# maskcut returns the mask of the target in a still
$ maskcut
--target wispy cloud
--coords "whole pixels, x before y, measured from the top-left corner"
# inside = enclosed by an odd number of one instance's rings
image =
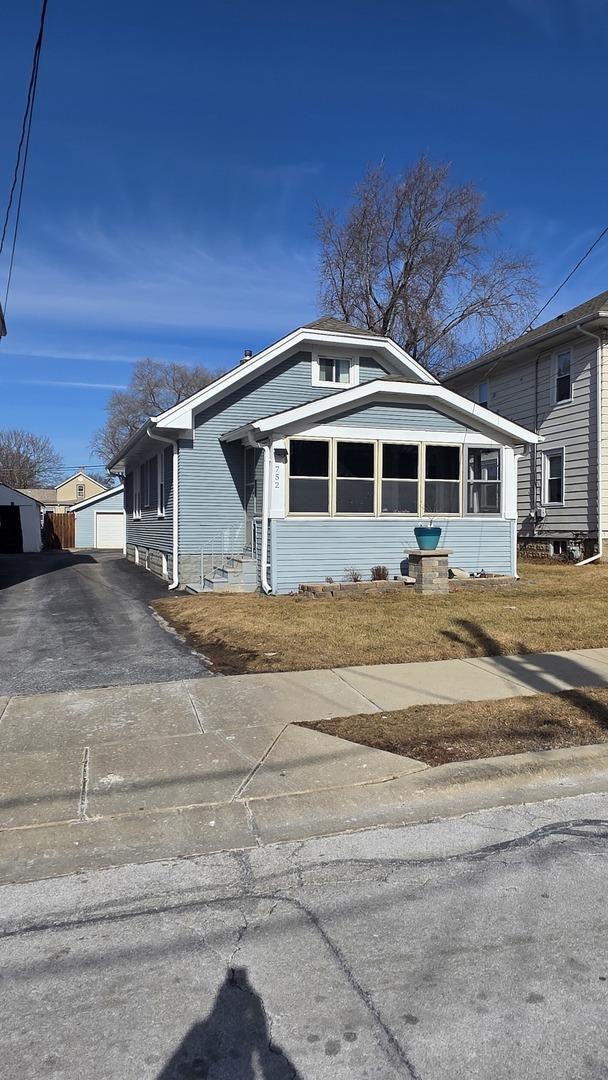
[[[125,384],[87,382],[60,380],[28,379],[4,378],[0,380],[0,384],[24,385],[54,387],[59,387],[89,390],[123,390],[127,388]]]
[[[293,327],[316,310],[316,254],[312,246],[295,250],[272,238],[249,246],[233,236],[207,243],[204,238],[160,228],[152,221],[147,229],[110,231],[96,223],[75,225],[62,231],[61,242],[50,234],[37,250],[22,248],[7,315],[44,322],[48,326],[60,324],[142,332],[159,330],[218,334],[229,329],[255,332]]]

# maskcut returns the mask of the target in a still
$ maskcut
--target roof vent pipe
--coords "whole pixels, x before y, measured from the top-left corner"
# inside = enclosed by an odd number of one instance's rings
[[[253,354],[252,350],[248,349],[245,349],[244,352],[243,356],[240,362],[242,364],[246,362],[252,358]]]

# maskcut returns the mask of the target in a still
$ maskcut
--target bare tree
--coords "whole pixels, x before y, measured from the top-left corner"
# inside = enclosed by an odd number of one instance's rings
[[[538,285],[529,259],[493,247],[502,215],[483,213],[483,195],[471,184],[451,185],[447,164],[434,165],[424,156],[408,171],[395,179],[386,175],[383,166],[369,170],[355,192],[354,201],[342,221],[332,212],[318,210],[318,235],[321,245],[321,296],[326,312],[395,339],[417,360],[436,373],[449,369],[457,359],[463,360],[520,333],[532,313]]]
[[[21,429],[0,429],[0,481],[14,488],[48,487],[53,486],[59,481],[62,473],[62,457],[54,448],[49,438],[31,433]]]
[[[188,397],[212,381],[214,377],[204,366],[191,367],[176,363],[167,364],[149,359],[143,359],[135,363],[128,388],[111,394],[106,407],[106,423],[94,433],[91,444],[93,451],[108,461],[118,452],[127,439],[139,429],[148,417],[161,413]]]
[[[104,487],[108,489],[112,488],[116,483],[115,478],[106,473],[95,471],[91,471],[87,473],[91,478]]]

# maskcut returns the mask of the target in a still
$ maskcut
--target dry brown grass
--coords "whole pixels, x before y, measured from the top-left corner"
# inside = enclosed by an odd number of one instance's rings
[[[608,689],[581,689],[559,693],[490,701],[460,703],[456,705],[414,706],[407,709],[379,714],[351,716],[304,725],[353,742],[403,755],[435,765],[456,761],[608,741]]]
[[[259,594],[205,595],[164,599],[155,603],[156,610],[200,651],[210,658],[218,670],[230,673],[293,670],[367,664],[433,660],[480,655],[510,654],[601,646],[608,644],[608,566],[593,565],[579,568],[564,564],[523,563],[520,567],[521,581],[510,588],[487,592],[459,591],[444,597],[423,597],[407,591],[332,600],[308,599],[297,596],[266,597]]]

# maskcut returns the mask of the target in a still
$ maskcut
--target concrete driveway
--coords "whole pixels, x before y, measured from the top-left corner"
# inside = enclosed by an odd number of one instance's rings
[[[0,556],[0,695],[25,694],[196,678],[209,673],[205,663],[155,619],[149,605],[152,600],[166,594],[166,586],[153,577],[127,563],[122,556],[114,553],[45,552],[35,555]]]

